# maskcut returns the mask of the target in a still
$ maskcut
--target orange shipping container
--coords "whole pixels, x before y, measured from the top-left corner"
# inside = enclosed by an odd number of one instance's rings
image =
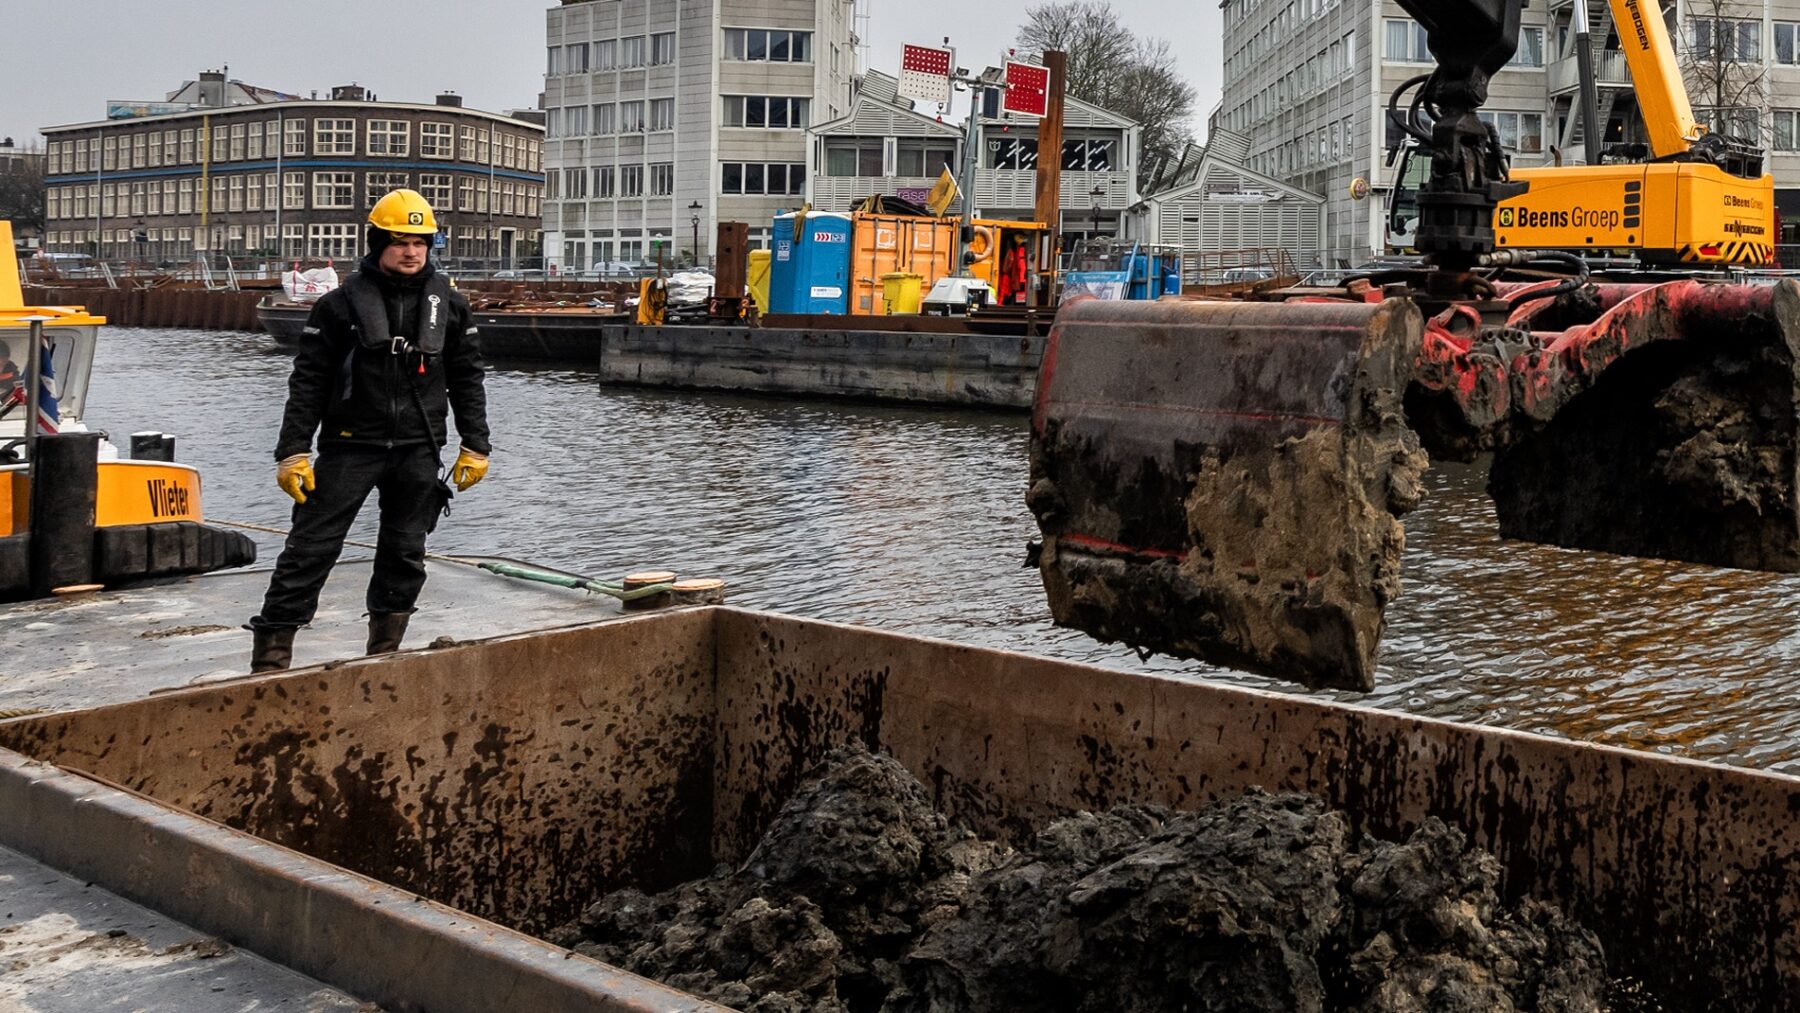
[[[888,315],[881,276],[893,273],[912,273],[922,276],[922,290],[929,291],[935,280],[956,273],[953,262],[957,223],[955,219],[866,214],[853,214],[852,286],[849,311],[851,315]]]

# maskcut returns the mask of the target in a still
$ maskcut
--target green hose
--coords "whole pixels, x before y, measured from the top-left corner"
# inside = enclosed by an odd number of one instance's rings
[[[626,590],[622,585],[573,575],[541,570],[510,564],[484,561],[477,564],[480,568],[502,576],[534,581],[603,594],[628,602],[668,592],[673,589],[673,583],[662,583]]]

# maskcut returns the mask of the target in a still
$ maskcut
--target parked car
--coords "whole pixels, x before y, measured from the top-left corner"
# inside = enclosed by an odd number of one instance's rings
[[[1227,269],[1223,272],[1223,282],[1227,284],[1253,283],[1272,279],[1274,275],[1272,269],[1260,267],[1235,267]]]
[[[633,279],[641,277],[654,269],[638,263],[619,261],[596,262],[584,277],[600,280]]]

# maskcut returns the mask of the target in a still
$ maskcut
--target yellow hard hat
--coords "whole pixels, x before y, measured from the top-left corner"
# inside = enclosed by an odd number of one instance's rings
[[[383,196],[372,208],[368,220],[371,225],[390,232],[428,235],[438,232],[432,207],[418,192],[410,189],[397,189]]]

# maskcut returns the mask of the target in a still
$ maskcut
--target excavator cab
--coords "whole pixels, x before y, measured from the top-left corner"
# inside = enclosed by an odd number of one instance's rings
[[[1145,650],[1210,661],[1316,686],[1372,690],[1386,607],[1402,589],[1403,518],[1421,499],[1421,475],[1432,458],[1491,459],[1488,481],[1503,537],[1580,549],[1780,572],[1800,572],[1800,365],[1800,284],[1740,285],[1688,278],[1597,284],[1574,252],[1500,247],[1496,208],[1529,195],[1478,115],[1489,77],[1512,57],[1522,0],[1399,0],[1425,27],[1439,68],[1419,82],[1408,131],[1429,156],[1412,237],[1423,263],[1350,280],[1339,286],[1279,289],[1236,300],[1070,301],[1061,308],[1044,352],[1032,421],[1030,506],[1043,534],[1035,554],[1055,622]]]
[[[1386,250],[1389,254],[1402,255],[1417,254],[1416,233],[1419,222],[1418,194],[1421,186],[1429,179],[1430,154],[1414,142],[1406,142],[1394,152],[1399,164],[1389,193],[1386,212]]]

